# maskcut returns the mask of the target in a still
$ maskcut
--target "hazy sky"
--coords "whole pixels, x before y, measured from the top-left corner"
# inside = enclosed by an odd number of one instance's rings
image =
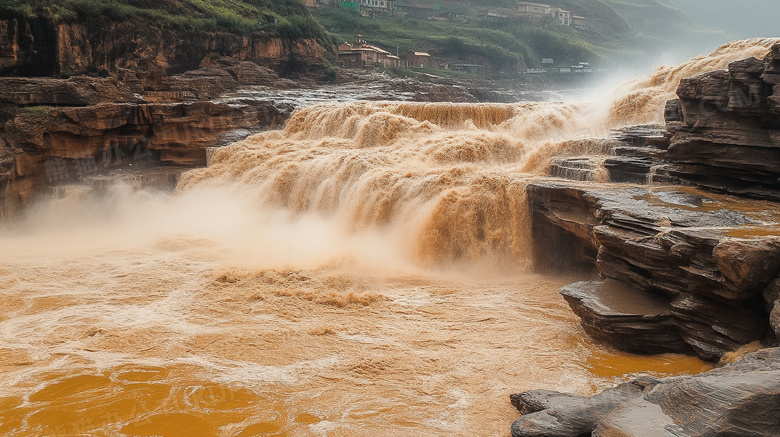
[[[667,3],[681,9],[692,19],[703,27],[722,30],[726,35],[728,39],[742,39],[752,37],[773,37],[780,36],[780,0],[667,0]]]

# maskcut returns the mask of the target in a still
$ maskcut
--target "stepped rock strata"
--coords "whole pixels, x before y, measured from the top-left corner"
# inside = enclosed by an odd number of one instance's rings
[[[593,263],[607,283],[576,284],[561,291],[582,320],[586,330],[595,337],[605,339],[619,348],[638,353],[683,352],[690,349],[676,340],[681,339],[703,359],[714,360],[744,344],[763,338],[767,330],[768,312],[762,302],[762,293],[780,273],[780,236],[752,237],[751,233],[776,229],[780,216],[773,203],[739,199],[670,186],[648,188],[624,187],[602,184],[576,188],[565,182],[530,183],[527,190],[533,219],[537,265],[549,268],[560,267],[567,261],[582,266],[583,261]],[[621,301],[637,299],[646,301],[645,311],[632,312],[621,307]],[[605,290],[609,290],[613,304],[603,306]],[[582,259],[570,259],[572,253],[581,254]]]
[[[752,58],[730,64],[728,68],[682,80],[677,92],[679,98],[666,103],[667,128],[642,126],[620,130],[615,138],[624,145],[613,148],[615,157],[601,160],[603,180],[644,185],[589,184],[555,181],[530,184],[527,189],[531,211],[536,263],[542,269],[585,269],[595,265],[601,279],[568,285],[560,290],[589,335],[633,353],[691,352],[705,360],[716,361],[745,345],[774,346],[749,354],[736,363],[700,375],[665,378],[641,377],[588,398],[548,391],[533,391],[510,396],[522,415],[511,427],[513,437],[542,436],[644,437],[649,436],[780,436],[780,350],[777,346],[780,331],[780,157],[780,44],[763,60]],[[575,156],[552,166],[553,176],[566,176],[558,168],[577,168],[576,179],[593,181],[600,170]]]
[[[735,194],[768,199],[780,200],[780,103],[780,45],[775,45],[769,55],[763,60],[752,58],[730,64],[727,70],[719,70],[682,80],[677,92],[679,99],[668,102],[666,112],[667,124],[672,137],[665,159],[674,164],[673,175],[701,186]]]
[[[663,296],[641,292],[624,283],[612,280],[606,281],[589,281],[572,284],[561,289],[561,293],[581,320],[583,327],[589,335],[620,346],[623,350],[639,353],[658,353],[669,352],[688,353],[691,347],[683,341],[675,323],[668,299]]]
[[[780,435],[780,348],[768,348],[747,355],[738,362],[699,375],[663,378],[642,377],[606,390],[592,397],[584,397],[548,391],[531,391],[511,396],[512,403],[523,415],[512,424],[512,437],[576,437],[587,435],[598,437],[610,437],[685,436],[689,437],[734,436],[758,437]]]
[[[780,114],[775,94],[780,83],[780,44],[763,60],[751,58],[729,64],[728,70],[718,70],[682,80],[677,92],[680,99],[669,101],[664,109],[668,127],[648,125],[622,129],[616,134],[612,157],[600,160],[609,181],[651,184],[644,187],[619,186],[607,183],[584,186],[565,182],[531,183],[527,189],[532,217],[536,265],[542,269],[596,267],[604,283],[575,284],[561,291],[580,317],[586,330],[595,337],[609,341],[622,349],[635,352],[684,351],[669,335],[670,328],[697,356],[710,361],[755,340],[773,341],[778,318],[775,309],[778,293],[770,292],[780,272],[780,209],[776,203],[780,189]],[[624,296],[616,303],[642,292],[646,301],[664,300],[660,309],[650,305],[645,313],[622,311],[619,304],[604,306],[600,296],[608,289]],[[591,180],[598,170],[575,156],[553,165],[552,174],[558,176],[564,166],[579,169],[580,179]],[[722,196],[697,190],[690,185],[733,194],[741,197]]]
[[[220,145],[223,136],[239,129],[259,129],[283,124],[292,112],[292,106],[259,99],[221,102],[212,98],[248,85],[283,87],[287,84],[271,70],[249,62],[221,59],[214,66],[169,77],[162,68],[150,63],[139,75],[124,69],[114,77],[100,78],[83,76],[66,79],[40,78],[0,78],[0,218],[13,215],[43,187],[79,179],[113,169],[160,165],[182,167],[202,166],[206,164],[206,147]]]

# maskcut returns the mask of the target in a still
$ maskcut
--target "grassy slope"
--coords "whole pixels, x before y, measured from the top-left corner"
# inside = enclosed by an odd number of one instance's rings
[[[315,9],[312,13],[338,41],[352,41],[358,32],[368,40],[395,53],[397,47],[401,55],[417,50],[429,51],[440,58],[490,64],[494,70],[516,70],[516,66],[538,67],[542,57],[551,57],[563,63],[585,61],[606,66],[614,63],[638,60],[681,38],[708,37],[707,33],[699,32],[693,22],[680,11],[659,0],[545,0],[549,4],[571,10],[588,18],[588,28],[583,30],[560,26],[545,26],[517,19],[505,24],[490,24],[477,22],[459,23],[420,20],[406,17],[359,17],[352,11],[330,7]],[[441,9],[467,13],[472,16],[486,8],[514,8],[516,0],[452,0],[441,2]],[[415,2],[421,5],[434,2],[424,0]],[[398,5],[406,0],[397,0]]]
[[[226,31],[241,34],[247,34],[263,32],[273,32],[292,39],[303,37],[315,37],[324,41],[326,37],[324,30],[310,15],[302,0],[0,0],[0,12],[36,16],[46,16],[67,22],[97,20],[136,20],[149,21],[162,26],[210,31]]]

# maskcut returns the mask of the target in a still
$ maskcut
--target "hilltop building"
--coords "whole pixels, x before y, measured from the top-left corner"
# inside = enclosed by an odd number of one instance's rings
[[[359,5],[361,13],[368,15],[372,15],[381,14],[385,15],[388,14],[393,14],[395,10],[395,0],[358,0]]]
[[[586,21],[587,21],[585,17],[574,15],[572,15],[572,21],[571,26],[575,27],[576,28],[584,30],[586,27]]]
[[[581,28],[585,28],[585,17],[578,16],[575,25],[575,16],[569,11],[546,4],[530,2],[518,2],[518,12],[519,16],[535,21],[550,20],[554,25],[571,26]]]
[[[493,23],[503,23],[507,22],[510,18],[510,16],[506,14],[490,10],[483,11],[479,11],[477,14],[477,20],[482,21]]]
[[[441,10],[434,7],[434,6],[419,4],[400,4],[395,7],[397,15],[407,16],[412,18],[425,19],[430,19],[436,17]]]
[[[413,52],[407,56],[407,64],[409,67],[420,68],[430,68],[432,65],[432,58],[430,54],[426,52]]]
[[[518,2],[518,11],[520,15],[527,18],[536,19],[540,20],[549,15],[550,5],[543,4],[530,2]]]
[[[368,44],[365,40],[358,38],[353,44],[344,42],[338,46],[338,58],[340,67],[349,68],[379,67],[386,68],[396,68],[400,66],[400,58],[381,48]]]

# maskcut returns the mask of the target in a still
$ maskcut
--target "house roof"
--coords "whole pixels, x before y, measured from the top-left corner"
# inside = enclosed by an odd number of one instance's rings
[[[430,57],[431,55],[429,53],[425,52],[414,52],[413,55],[416,56]]]
[[[359,51],[369,51],[376,52],[381,54],[390,55],[390,52],[387,51],[375,46],[366,44],[358,46],[354,45],[350,45],[350,50],[341,50],[344,52],[350,51],[354,52]]]
[[[547,8],[551,7],[551,5],[538,3],[532,2],[520,2],[519,1],[518,6],[525,5],[543,7]]]

